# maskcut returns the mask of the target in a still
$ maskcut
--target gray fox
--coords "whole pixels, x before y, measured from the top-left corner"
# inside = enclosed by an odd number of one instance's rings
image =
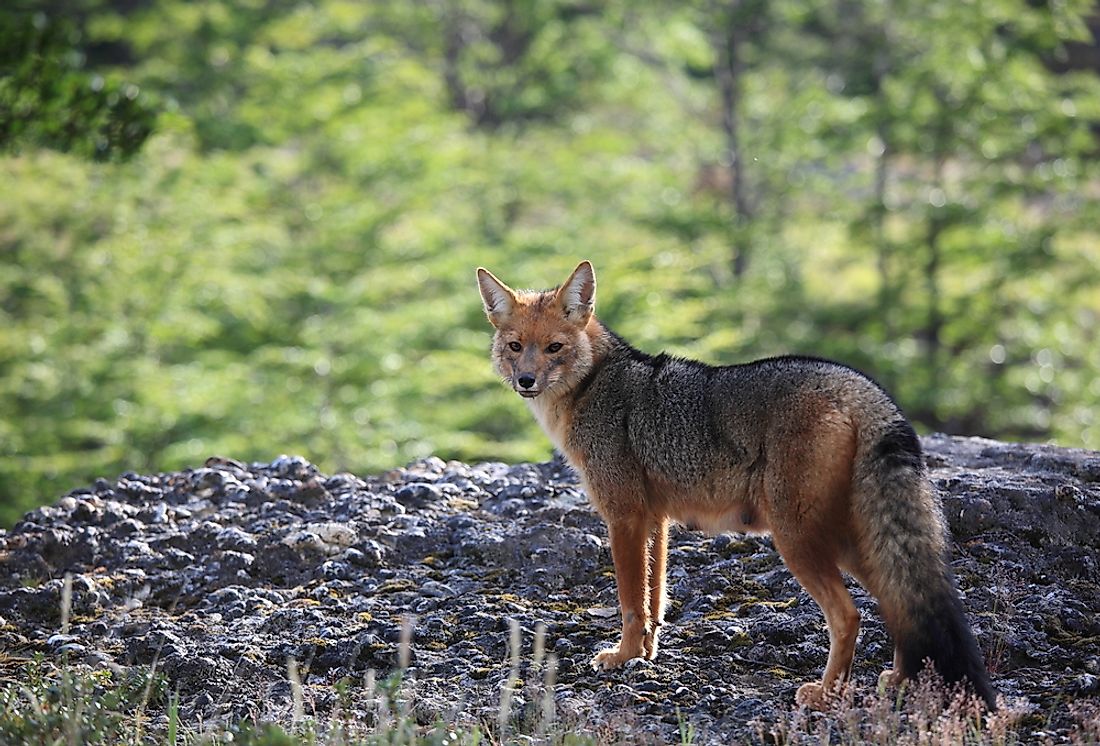
[[[622,616],[622,641],[592,658],[594,667],[609,670],[637,657],[655,658],[666,605],[665,581],[669,521],[712,532],[735,531],[769,534],[788,568],[821,608],[828,624],[830,650],[822,681],[801,685],[795,700],[816,707],[850,674],[860,618],[840,573],[848,572],[876,597],[895,645],[893,670],[882,675],[892,682],[917,675],[927,658],[947,682],[966,681],[991,710],[997,697],[968,623],[947,560],[946,528],[926,474],[920,441],[893,399],[867,376],[837,363],[806,357],[780,357],[720,367],[662,354],[652,356],[635,349],[594,317],[595,277],[592,265],[584,260],[561,287],[541,292],[512,290],[482,267],[476,271],[485,311],[495,330],[491,356],[497,372],[525,401],[550,439],[578,471],[590,500],[607,524]]]

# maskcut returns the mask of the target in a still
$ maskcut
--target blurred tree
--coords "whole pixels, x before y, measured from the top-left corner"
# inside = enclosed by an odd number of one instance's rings
[[[465,3],[443,2],[444,78],[452,107],[468,113],[477,126],[496,127],[508,122],[559,117],[582,103],[586,85],[601,75],[610,57],[598,25],[599,6],[574,0],[480,0]]]
[[[601,4],[574,0],[433,0],[427,3],[385,8],[380,11],[389,28],[415,50],[438,55],[447,102],[452,109],[466,113],[474,125],[491,130],[505,125],[558,119],[582,106],[589,88],[605,74],[611,57],[600,20],[605,11]]]
[[[676,70],[704,92],[704,102],[687,105],[687,116],[701,118],[713,128],[696,146],[697,171],[690,189],[693,198],[690,205],[675,205],[657,220],[661,226],[686,240],[697,241],[702,233],[720,237],[726,244],[727,271],[715,275],[741,281],[749,270],[751,260],[770,251],[781,253],[776,244],[798,192],[813,193],[823,169],[835,170],[840,152],[826,153],[818,146],[816,122],[828,118],[824,109],[831,104],[821,67],[811,63],[815,39],[802,31],[805,3],[746,0],[698,0],[690,3],[670,3],[653,12],[662,22],[636,25],[649,29],[649,38],[622,45],[655,67]],[[682,80],[669,83],[674,90],[683,86]]]
[[[54,152],[24,134],[0,159],[0,522],[97,475],[195,465],[214,452],[252,460],[298,451],[330,470],[372,471],[432,453],[466,459],[537,459],[550,453],[531,418],[495,380],[487,359],[488,331],[472,281],[472,267],[485,264],[511,282],[543,286],[558,282],[582,255],[595,261],[601,280],[600,315],[638,345],[728,364],[768,354],[799,352],[838,358],[882,378],[923,426],[1100,447],[1100,365],[1095,142],[1088,125],[1100,120],[1100,96],[1094,76],[1049,74],[1061,40],[1075,34],[1083,5],[990,0],[981,4],[780,0],[588,5],[564,0],[424,0],[408,3],[348,0],[39,0],[36,10],[76,31],[64,42],[84,56],[53,68],[80,86],[101,75],[105,92],[141,87],[135,103],[158,109],[155,130],[127,161],[118,149],[100,163],[91,149]],[[33,49],[8,69],[38,75]],[[73,118],[69,132],[82,131],[99,113]],[[39,122],[52,128],[69,116],[62,111]]]
[[[156,117],[155,103],[133,83],[86,69],[87,55],[81,30],[64,15],[0,8],[0,150],[10,151],[33,146],[48,147],[98,160],[131,157],[142,145],[152,131]]]
[[[702,17],[697,21],[701,29],[710,29],[709,37],[712,49],[714,81],[719,95],[721,125],[724,141],[719,161],[728,168],[728,200],[732,211],[731,242],[731,266],[734,277],[740,279],[746,271],[751,250],[753,217],[762,194],[752,194],[742,137],[744,78],[750,55],[749,46],[764,44],[769,27],[773,22],[769,15],[772,6],[765,0],[709,0],[697,10]]]
[[[975,304],[972,299],[1014,296],[1039,272],[1065,273],[1067,291],[1082,277],[1097,279],[1095,267],[1080,263],[1071,270],[1056,246],[1069,195],[1079,188],[1083,161],[1096,151],[1089,120],[1066,108],[1065,101],[1096,95],[1095,77],[1053,75],[1044,62],[1069,38],[1086,38],[1084,15],[1092,10],[1091,2],[1032,4],[1009,0],[978,5],[898,1],[870,4],[843,1],[816,9],[808,28],[829,40],[829,53],[815,61],[835,77],[834,92],[861,102],[860,136],[873,163],[873,186],[851,233],[857,245],[870,243],[877,258],[882,340],[912,333],[923,348],[921,389],[911,393],[914,416],[931,427],[957,432],[994,432],[1011,420],[1016,431],[1040,437],[1050,414],[1037,417],[1032,405],[1049,410],[1049,391],[1025,393],[1012,380],[1011,367],[1035,365],[1019,332],[1036,309],[1030,305],[1010,302]],[[991,364],[987,351],[1005,346],[1014,353]],[[993,398],[1002,402],[1000,412],[990,412],[985,403]]]

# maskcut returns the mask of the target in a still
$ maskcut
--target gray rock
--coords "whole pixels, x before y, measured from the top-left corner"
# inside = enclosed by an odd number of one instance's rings
[[[556,709],[560,720],[611,733],[627,726],[639,740],[679,741],[681,724],[690,723],[698,743],[751,742],[788,711],[797,684],[819,677],[829,645],[820,611],[785,569],[767,539],[730,535],[710,538],[679,528],[671,533],[668,615],[657,660],[598,675],[587,665],[594,652],[616,641],[620,617],[605,528],[589,507],[572,471],[562,463],[465,465],[429,458],[378,477],[324,474],[301,457],[282,456],[269,464],[244,464],[215,456],[200,468],[162,475],[127,475],[70,492],[55,505],[36,509],[0,537],[0,646],[43,649],[49,656],[115,670],[156,662],[180,696],[183,718],[231,719],[255,712],[257,701],[288,717],[287,657],[299,661],[311,713],[322,718],[336,707],[335,684],[346,676],[358,681],[372,668],[381,680],[398,664],[407,617],[414,711],[425,725],[457,715],[471,723],[494,722],[508,671],[509,618],[521,624],[521,688],[512,699],[516,719],[537,716],[544,670],[534,658],[535,629],[545,627],[543,649],[557,657]],[[1066,740],[1073,722],[1062,693],[1095,698],[1100,676],[1100,455],[1091,452],[936,435],[923,439],[932,477],[954,536],[953,564],[968,612],[1001,690],[1030,699],[1055,740]],[[871,690],[893,650],[872,598],[851,585],[864,620],[853,675],[856,683]],[[71,630],[60,635],[62,575],[73,573]]]

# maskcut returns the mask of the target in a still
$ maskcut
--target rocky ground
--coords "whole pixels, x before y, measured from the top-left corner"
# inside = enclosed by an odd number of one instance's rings
[[[570,471],[558,463],[468,465],[431,459],[380,476],[324,475],[302,458],[282,457],[269,464],[244,465],[215,457],[202,468],[160,475],[127,475],[73,492],[0,533],[0,650],[12,661],[38,653],[94,668],[157,667],[180,694],[184,722],[217,722],[246,717],[287,718],[292,703],[287,659],[301,662],[306,712],[321,719],[338,707],[365,721],[375,715],[367,697],[371,675],[379,682],[398,665],[403,619],[411,636],[404,692],[418,722],[495,723],[510,676],[512,727],[537,730],[551,655],[557,660],[553,702],[558,727],[584,727],[611,741],[680,741],[681,727],[692,727],[697,744],[755,740],[773,721],[789,719],[796,685],[820,676],[828,643],[820,610],[792,579],[766,539],[703,535],[674,528],[669,561],[670,609],[658,660],[599,675],[587,666],[594,651],[617,638],[618,622],[613,572],[605,532]],[[1100,697],[1100,453],[935,436],[924,440],[932,475],[955,537],[953,566],[998,689],[1032,707],[1020,726],[1028,739],[1062,741],[1070,736],[1075,709]],[[864,620],[853,677],[870,691],[892,651],[872,599],[853,588]],[[522,657],[515,674],[509,662],[509,619],[518,621]],[[69,627],[62,632],[64,574],[73,576]],[[545,625],[545,657],[536,652],[538,626]]]

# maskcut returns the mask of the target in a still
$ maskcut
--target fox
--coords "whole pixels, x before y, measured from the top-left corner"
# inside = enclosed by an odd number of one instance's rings
[[[998,701],[948,563],[948,531],[928,476],[918,435],[893,398],[867,375],[839,363],[812,357],[780,356],[737,365],[716,366],[663,353],[654,356],[636,349],[595,317],[595,270],[588,260],[580,262],[562,285],[545,291],[516,291],[479,266],[477,279],[485,313],[494,330],[490,359],[497,373],[525,402],[554,446],[576,470],[590,502],[607,526],[623,629],[617,645],[597,652],[591,662],[596,671],[615,669],[634,659],[655,659],[667,607],[666,574],[670,522],[711,533],[736,532],[769,536],[787,568],[824,612],[830,648],[822,679],[800,685],[795,703],[820,710],[850,677],[861,618],[843,579],[846,572],[875,597],[894,644],[893,667],[879,677],[887,685],[917,676],[928,660],[944,680],[968,686],[993,711]]]

